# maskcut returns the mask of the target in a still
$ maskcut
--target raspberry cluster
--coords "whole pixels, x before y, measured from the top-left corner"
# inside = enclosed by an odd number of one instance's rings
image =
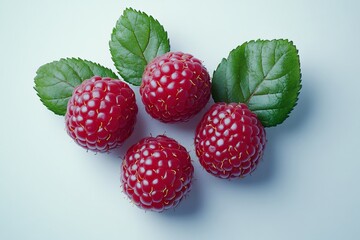
[[[112,32],[109,44],[112,59],[123,80],[117,79],[117,75],[107,68],[93,62],[76,58],[61,59],[44,65],[40,67],[35,78],[35,89],[44,105],[57,114],[64,115],[67,134],[81,147],[94,152],[107,152],[122,145],[136,129],[138,107],[133,89],[138,90],[144,109],[152,118],[163,123],[174,123],[188,121],[206,107],[211,95],[217,103],[212,104],[197,125],[193,143],[196,156],[205,171],[216,177],[224,179],[237,179],[245,177],[255,171],[264,154],[266,143],[266,133],[264,127],[272,127],[283,122],[296,104],[301,86],[301,75],[298,51],[292,42],[284,39],[249,41],[232,50],[227,58],[223,59],[214,72],[212,80],[202,61],[190,54],[181,52],[170,52],[170,42],[166,31],[157,20],[143,12],[127,8],[117,22]],[[123,191],[134,204],[143,209],[160,212],[177,206],[191,190],[194,168],[190,155],[184,147],[174,139],[164,135],[154,137],[146,136],[128,149],[122,162],[121,171],[121,182]],[[141,87],[137,89],[129,87],[128,82]],[[256,109],[257,115],[249,109]],[[84,82],[73,88],[74,84]]]
[[[129,148],[122,163],[121,172],[121,179],[123,191],[133,203],[143,209],[161,212],[167,209],[176,207],[179,203],[190,191],[194,170],[190,156],[186,149],[175,140],[163,135],[155,137],[146,137]],[[194,143],[197,157],[206,171],[219,178],[239,178],[244,177],[254,171],[263,155],[266,142],[266,137],[264,128],[254,113],[250,111],[246,105],[241,103],[216,103],[207,112],[197,126]],[[120,145],[130,136],[134,129],[138,110],[134,92],[124,81],[94,76],[76,87],[68,103],[65,118],[67,133],[83,148],[97,152],[105,152]],[[176,122],[187,121],[205,107],[211,95],[211,84],[209,75],[201,61],[189,54],[178,52],[170,52],[156,58],[148,64],[144,72],[141,86],[139,90],[143,104],[148,114],[159,121],[172,123]]]

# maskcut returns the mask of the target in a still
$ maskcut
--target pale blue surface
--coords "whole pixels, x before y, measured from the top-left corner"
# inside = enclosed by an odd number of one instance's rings
[[[360,215],[359,106],[360,6],[359,1],[182,1],[72,1],[68,0],[44,1],[0,1],[0,55],[1,91],[0,98],[2,106],[0,132],[0,240],[13,240],[148,239],[272,239],[276,240],[333,239],[360,239]],[[140,110],[136,132],[120,151],[95,155],[80,148],[65,133],[63,119],[46,110],[32,89],[35,72],[40,65],[64,57],[79,57],[98,62],[114,69],[108,48],[111,30],[127,5],[151,14],[161,22],[169,33],[172,49],[191,53],[202,60],[211,73],[223,57],[227,57],[229,51],[245,41],[255,39],[287,38],[293,40],[300,52],[303,78],[303,87],[298,105],[284,125],[268,130],[268,143],[263,162],[252,176],[242,181],[226,181],[215,178],[204,172],[196,159],[192,144],[194,128],[201,114],[187,124],[165,125],[149,118],[138,100]],[[156,135],[165,132],[181,142],[189,150],[194,161],[196,179],[191,193],[176,210],[161,214],[142,211],[130,204],[119,188],[120,157],[130,145],[148,134]]]

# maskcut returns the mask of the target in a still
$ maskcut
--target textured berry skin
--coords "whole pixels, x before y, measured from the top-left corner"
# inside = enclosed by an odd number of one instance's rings
[[[196,131],[195,142],[196,153],[199,158],[201,165],[210,173],[221,178],[229,178],[244,177],[254,171],[263,155],[266,142],[266,134],[264,128],[254,113],[251,112],[245,104],[239,104],[233,103],[229,104],[221,103],[215,103],[205,115],[197,127]]]
[[[186,121],[201,110],[209,100],[211,88],[210,77],[206,69],[199,60],[191,55],[180,52],[170,52],[156,58],[148,64],[144,72],[140,89],[141,98],[147,112],[154,118],[164,122],[171,122]]]
[[[133,203],[141,208],[159,212],[176,206],[190,190],[194,169],[189,155],[185,148],[173,139],[162,135],[155,137],[148,137],[141,140],[127,151],[125,158],[122,165],[122,175],[121,179],[124,192],[126,193]]]
[[[75,88],[73,94],[68,103],[67,110],[65,117],[67,132],[79,145],[87,149],[99,152],[105,152],[120,145],[123,141],[129,137],[133,130],[136,121],[136,117],[138,109],[136,104],[134,92],[127,84],[121,81],[108,78],[104,78],[95,76],[90,79],[86,80],[81,84]]]

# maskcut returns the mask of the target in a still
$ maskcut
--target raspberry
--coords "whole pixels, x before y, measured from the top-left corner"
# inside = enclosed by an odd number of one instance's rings
[[[206,69],[199,60],[191,55],[180,52],[169,52],[152,60],[147,66],[144,72],[140,89],[140,93],[147,112],[154,118],[164,122],[171,122],[186,121],[201,110],[205,106],[209,99],[211,86],[210,77]]]
[[[229,178],[244,177],[254,171],[263,155],[266,142],[266,134],[264,128],[254,113],[251,112],[245,104],[239,104],[233,103],[229,104],[221,103],[215,103],[203,117],[196,130],[195,143],[196,153],[199,158],[201,165],[210,173],[221,178]]]
[[[104,152],[116,147],[129,137],[133,130],[136,121],[136,117],[138,109],[136,104],[134,92],[127,84],[121,81],[108,78],[103,78],[95,76],[90,79],[86,80],[81,84],[75,88],[73,94],[68,103],[65,118],[67,132],[79,145],[87,149],[99,152]]]
[[[148,137],[141,140],[136,144],[129,148],[122,165],[122,175],[121,179],[124,191],[133,202],[141,208],[159,212],[176,206],[190,190],[191,186],[191,182],[194,170],[190,157],[186,149],[173,139],[162,135],[155,137]]]

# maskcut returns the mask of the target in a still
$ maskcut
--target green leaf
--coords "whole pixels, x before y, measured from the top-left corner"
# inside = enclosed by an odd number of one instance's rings
[[[223,59],[214,72],[212,83],[212,95],[215,102],[239,102],[247,104],[249,109],[256,113],[259,119],[265,127],[271,127],[282,123],[287,117],[297,103],[298,97],[301,87],[301,72],[298,51],[291,41],[282,40],[260,40],[247,42],[231,51],[227,59]]]
[[[124,80],[134,85],[141,86],[142,76],[145,68],[148,63],[156,57],[170,51],[170,45],[167,33],[159,22],[152,17],[142,12],[127,8],[117,22],[115,27],[112,33],[110,43],[109,42],[111,55],[117,69]]]
[[[96,63],[76,58],[65,58],[67,59],[62,59],[48,63],[42,66],[37,70],[35,80],[35,86],[34,88],[44,105],[50,110],[59,115],[65,115],[68,101],[72,94],[75,87],[81,84],[81,82],[94,76],[109,77],[117,79],[117,75],[110,70]]]

